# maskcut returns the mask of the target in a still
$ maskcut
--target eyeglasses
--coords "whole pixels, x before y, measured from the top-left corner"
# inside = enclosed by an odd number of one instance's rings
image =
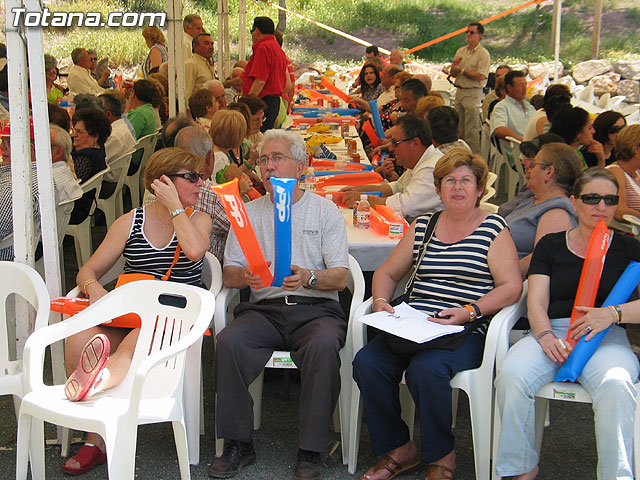
[[[269,156],[268,155],[264,155],[259,158],[258,162],[260,166],[266,166],[270,161],[274,166],[278,166],[281,163],[286,159],[295,160],[293,157],[289,156],[279,153],[274,153]]]
[[[390,140],[392,145],[395,147],[404,142],[410,141],[414,139],[411,138],[405,138],[407,139],[398,140],[392,139]]]
[[[469,176],[465,176],[459,179],[449,176],[442,179],[442,184],[449,187],[453,187],[459,182],[464,187],[471,187],[476,185],[477,181],[475,177]]]
[[[85,130],[82,130],[74,128],[71,129],[71,134],[72,136],[77,135],[81,135],[89,133]]]
[[[92,61],[97,61],[97,57],[90,57],[89,60]]]
[[[612,134],[616,134],[621,131],[620,130],[624,128],[624,126],[611,126],[609,129],[609,133]]]
[[[469,30],[465,33],[471,35],[477,34],[480,32],[474,31]]]
[[[192,171],[185,173],[181,173],[169,174],[166,176],[171,177],[176,177],[183,178],[194,184],[198,182],[198,180],[202,180],[204,179],[204,175],[200,173],[193,171]]]
[[[601,195],[593,193],[586,194],[580,195],[577,197],[582,200],[582,202],[588,205],[595,205],[599,204],[601,200],[604,200],[605,205],[610,206],[618,205],[619,201],[619,196],[611,194],[607,195]]]
[[[533,161],[531,169],[534,166],[539,165],[546,169],[547,168],[551,166],[547,164],[542,162],[534,162]]]

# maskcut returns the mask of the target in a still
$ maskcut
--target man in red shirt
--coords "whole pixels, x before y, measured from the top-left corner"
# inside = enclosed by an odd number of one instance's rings
[[[253,53],[245,69],[243,80],[243,95],[255,95],[261,98],[267,105],[265,112],[265,120],[261,128],[262,132],[273,128],[280,108],[280,99],[290,81],[287,72],[287,58],[274,36],[275,28],[273,21],[267,17],[255,17],[251,31],[253,43]]]

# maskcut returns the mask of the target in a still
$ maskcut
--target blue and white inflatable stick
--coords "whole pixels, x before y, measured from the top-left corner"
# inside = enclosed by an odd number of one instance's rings
[[[274,278],[271,286],[281,286],[284,278],[291,275],[291,249],[292,245],[291,232],[291,222],[292,192],[298,179],[286,178],[279,178],[271,177],[269,179],[273,187],[274,193],[274,226],[275,248],[275,259]]]
[[[373,100],[368,102],[370,106],[374,124],[375,129],[379,139],[385,139],[385,133],[382,124],[380,115],[377,104],[377,100]]]
[[[581,337],[566,361],[557,372],[554,381],[558,382],[565,381],[569,381],[574,382],[578,378],[586,364],[598,347],[600,343],[611,327],[611,326],[596,335],[589,341],[585,340],[586,335]],[[601,306],[605,307],[627,302],[635,289],[640,282],[640,262],[631,261]]]

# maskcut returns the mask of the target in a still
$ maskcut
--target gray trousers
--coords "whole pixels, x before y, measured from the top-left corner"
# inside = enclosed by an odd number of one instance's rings
[[[465,89],[457,88],[454,107],[459,116],[460,137],[466,142],[474,153],[479,153],[480,149],[480,135],[481,127],[480,108],[483,95],[482,88]]]
[[[340,304],[335,301],[329,300],[325,303],[310,305],[259,305],[242,302],[234,311],[234,320],[218,334],[214,362],[214,375],[217,395],[216,422],[218,437],[246,442],[251,441],[253,430],[253,404],[248,387],[262,371],[274,350],[290,350],[292,359],[300,371],[302,385],[299,408],[300,424],[298,448],[318,452],[324,451],[328,438],[331,419],[340,391],[340,364],[339,351],[345,343],[347,325]]]

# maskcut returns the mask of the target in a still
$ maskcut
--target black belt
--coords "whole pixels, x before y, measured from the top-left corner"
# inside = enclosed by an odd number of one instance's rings
[[[328,298],[315,297],[289,295],[283,297],[272,299],[265,299],[256,303],[259,305],[292,305],[303,304],[308,305],[324,303],[333,299]]]
[[[471,90],[480,89],[480,90],[484,87],[463,87],[456,85],[454,85],[455,88],[460,89],[467,89]]]

